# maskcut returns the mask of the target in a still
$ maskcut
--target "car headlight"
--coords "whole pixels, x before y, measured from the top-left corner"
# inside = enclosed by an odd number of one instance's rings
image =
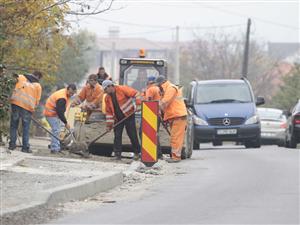
[[[245,124],[247,125],[251,124],[255,124],[259,122],[259,117],[256,115],[253,116],[246,120]]]
[[[193,118],[193,120],[194,124],[199,125],[208,125],[208,123],[204,120],[194,115]]]

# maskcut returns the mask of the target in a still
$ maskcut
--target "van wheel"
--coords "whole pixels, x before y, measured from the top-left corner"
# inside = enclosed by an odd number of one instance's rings
[[[188,148],[184,147],[182,148],[181,157],[182,161],[183,160],[187,158],[188,152],[187,154],[187,149]]]
[[[291,137],[291,138],[288,142],[288,147],[291,148],[296,148],[297,147],[297,143],[295,138],[292,136]]]
[[[261,146],[261,142],[260,138],[257,139],[249,141],[246,141],[245,143],[245,147],[248,148],[260,148]]]
[[[195,150],[199,150],[200,148],[199,144],[200,146],[200,143],[194,140],[193,145],[193,149]]]

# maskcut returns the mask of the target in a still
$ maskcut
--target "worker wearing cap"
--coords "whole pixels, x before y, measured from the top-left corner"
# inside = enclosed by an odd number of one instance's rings
[[[67,88],[64,88],[57,91],[50,95],[46,102],[43,114],[46,116],[46,119],[51,127],[52,132],[54,136],[59,137],[60,131],[60,126],[61,122],[63,122],[66,128],[70,130],[70,127],[66,119],[65,115],[64,115],[66,110],[70,103],[70,98],[75,94],[77,89],[75,84],[69,84]],[[50,147],[51,153],[58,153],[61,149],[60,142],[55,138],[51,136],[51,142]]]
[[[71,107],[81,104],[81,109],[87,112],[87,121],[93,110],[101,110],[101,107],[103,95],[104,92],[100,84],[98,83],[96,74],[91,74],[89,76],[86,84],[80,92],[75,98],[71,105]]]
[[[178,87],[174,85],[169,81],[162,75],[159,75],[155,81],[162,91],[162,96],[159,104],[160,110],[164,113],[163,120],[168,122],[170,125],[170,132],[171,158],[167,160],[169,163],[178,162],[181,160],[181,153],[184,141],[185,132],[187,124],[187,110],[183,100],[181,91]]]
[[[114,153],[117,160],[121,160],[122,146],[122,135],[124,127],[125,127],[130,140],[132,145],[133,151],[135,155],[134,158],[138,160],[140,149],[140,145],[138,139],[135,121],[135,109],[134,100],[138,104],[140,104],[139,94],[137,90],[127,86],[115,86],[112,81],[106,80],[102,82],[102,87],[107,94],[105,97],[105,108],[106,114],[107,130],[114,128]],[[124,119],[125,120],[115,127],[112,126],[116,123]]]
[[[160,90],[158,86],[156,84],[155,86],[155,81],[156,77],[155,76],[151,76],[149,77],[148,78],[147,85],[145,93],[145,100],[152,101],[159,101],[161,98]]]
[[[42,73],[38,71],[34,71],[32,74],[18,75],[16,84],[10,99],[12,114],[11,112],[10,129],[10,136],[9,149],[13,151],[16,147],[17,131],[20,118],[22,121],[22,150],[20,151],[27,153],[31,153],[29,142],[29,133],[32,113],[34,112],[39,103],[41,96],[42,90],[41,86],[39,82],[42,77]]]

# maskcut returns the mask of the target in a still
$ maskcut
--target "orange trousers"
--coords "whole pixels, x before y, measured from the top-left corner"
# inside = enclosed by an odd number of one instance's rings
[[[186,126],[187,126],[187,118],[185,117],[181,117],[177,118],[174,118],[170,120],[169,119],[170,129],[171,127],[170,132],[171,136],[170,139],[170,143],[172,150],[172,158],[179,160],[181,159],[181,153],[184,142]]]

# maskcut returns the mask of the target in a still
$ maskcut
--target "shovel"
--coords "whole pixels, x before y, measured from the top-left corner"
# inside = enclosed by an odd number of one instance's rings
[[[39,121],[32,117],[30,118],[41,128],[53,137],[59,141],[62,147],[69,150],[73,153],[80,154],[84,156],[85,156],[84,153],[81,152],[82,150],[85,151],[87,150],[86,145],[85,143],[80,143],[82,142],[77,143],[75,138],[71,130],[69,129],[67,129],[72,140],[71,139],[71,144],[69,141],[68,144],[65,137],[63,140],[58,137],[55,135],[41,124]]]
[[[126,120],[131,116],[137,112],[141,111],[139,110],[137,110],[133,112],[126,117],[125,117],[112,126],[112,128],[108,130],[97,136],[88,143],[87,146],[88,147],[95,143],[98,140],[104,136],[116,127]]]

